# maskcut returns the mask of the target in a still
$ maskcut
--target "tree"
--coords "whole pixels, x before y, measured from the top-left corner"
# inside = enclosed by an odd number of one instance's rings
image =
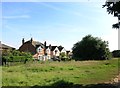
[[[107,11],[109,15],[110,14],[114,15],[114,17],[118,17],[118,23],[112,25],[113,28],[118,28],[119,30],[120,26],[120,0],[108,0],[104,3],[106,4],[102,6],[104,7],[102,8],[107,7]]]
[[[108,42],[104,41],[103,42],[100,38],[96,37],[92,37],[91,35],[86,35],[88,36],[83,37],[83,39],[75,44],[74,45],[72,49],[73,51],[73,58],[75,58],[75,60],[101,60],[110,58],[110,52],[108,46]]]
[[[120,50],[116,50],[112,51],[112,56],[115,57],[120,57]]]

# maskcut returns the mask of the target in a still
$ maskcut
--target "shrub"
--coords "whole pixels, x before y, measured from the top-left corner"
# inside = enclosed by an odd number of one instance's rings
[[[4,51],[2,54],[2,58],[3,60],[2,61],[6,63],[6,61],[9,62],[22,62],[26,63],[26,61],[32,60],[32,55],[30,53],[22,52],[21,52],[17,50],[12,50],[14,51]]]

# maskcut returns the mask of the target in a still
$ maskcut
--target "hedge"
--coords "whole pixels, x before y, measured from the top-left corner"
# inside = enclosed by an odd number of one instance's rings
[[[32,59],[30,57],[22,56],[15,56],[7,57],[9,56],[4,56],[3,55],[4,59],[6,59],[7,62],[23,62],[27,59],[28,60]]]

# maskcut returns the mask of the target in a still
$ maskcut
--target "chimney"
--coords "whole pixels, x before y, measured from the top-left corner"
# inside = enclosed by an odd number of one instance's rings
[[[52,47],[50,43],[49,47],[50,51],[50,59],[52,56],[51,51]]]
[[[46,47],[46,40],[44,43],[45,49]]]
[[[44,43],[44,55],[46,55],[46,40]]]
[[[49,46],[50,50],[52,49],[51,43]]]
[[[22,40],[22,44],[24,44],[25,40],[24,42],[24,37]]]
[[[30,42],[31,41],[32,44],[33,38],[31,38]]]

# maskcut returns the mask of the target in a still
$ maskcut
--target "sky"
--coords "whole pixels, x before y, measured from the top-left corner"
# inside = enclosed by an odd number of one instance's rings
[[[87,1],[89,2],[2,2],[2,25],[0,25],[2,29],[2,31],[0,31],[1,37],[0,35],[0,40],[2,40],[2,43],[9,45],[18,49],[21,46],[23,37],[25,40],[26,41],[31,39],[32,36],[33,40],[38,41],[44,43],[44,41],[46,41],[48,46],[49,44],[54,45],[60,45],[64,46],[66,50],[71,50],[71,49],[75,43],[82,40],[82,38],[89,34],[90,34],[94,37],[98,37],[104,40],[109,42],[109,45],[110,51],[117,50],[118,48],[118,30],[114,29],[112,29],[112,24],[113,24],[118,22],[117,18],[110,15],[106,12],[106,8],[102,8],[102,5],[106,2],[91,2]]]

